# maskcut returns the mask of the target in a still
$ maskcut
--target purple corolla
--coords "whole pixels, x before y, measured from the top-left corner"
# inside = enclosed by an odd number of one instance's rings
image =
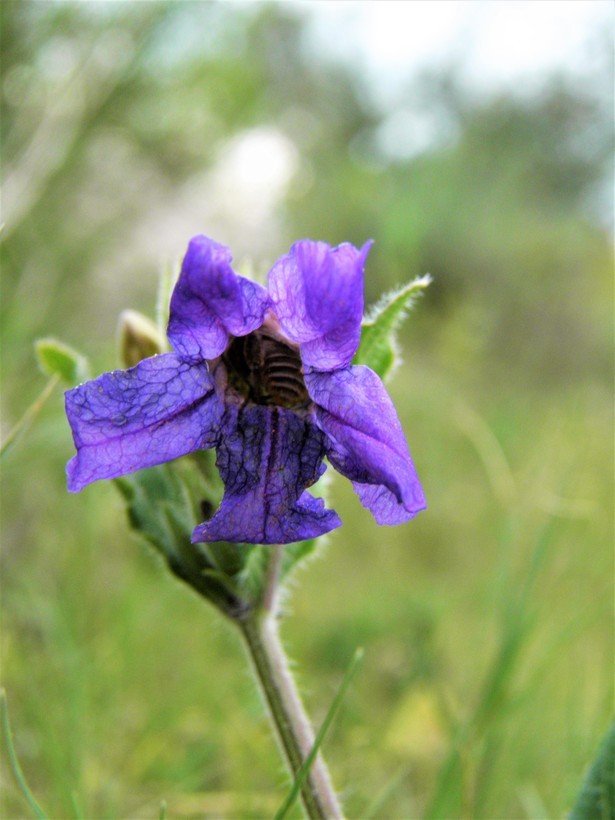
[[[203,236],[191,239],[171,301],[168,337],[173,351],[146,359],[128,370],[110,372],[66,392],[66,410],[77,452],[67,465],[68,489],[74,492],[99,479],[110,479],[215,446],[218,468],[226,489],[220,506],[214,517],[196,527],[191,540],[281,544],[316,537],[341,525],[338,515],[306,491],[324,472],[323,456],[352,483],[361,501],[381,524],[397,524],[407,521],[427,506],[397,414],[380,378],[368,367],[350,365],[359,343],[363,310],[363,270],[371,242],[359,250],[346,242],[335,249],[322,242],[300,240],[271,268],[267,289],[234,273],[229,249]]]

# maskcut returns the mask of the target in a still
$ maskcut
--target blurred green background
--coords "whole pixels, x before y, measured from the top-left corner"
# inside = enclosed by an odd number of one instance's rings
[[[415,521],[397,528],[379,528],[342,479],[331,481],[332,502],[346,522],[298,578],[283,630],[311,716],[321,721],[356,646],[365,646],[365,661],[324,749],[349,817],[547,818],[565,815],[607,724],[612,702],[612,169],[612,7],[581,63],[499,85],[472,82],[466,67],[489,34],[460,29],[455,52],[418,70],[374,72],[353,39],[366,4],[346,3],[344,24],[329,14],[334,3],[48,3],[2,2],[3,177],[2,298],[3,435],[46,384],[33,359],[34,339],[55,335],[89,355],[95,374],[117,366],[116,317],[126,306],[153,314],[159,270],[180,258],[191,235],[206,232],[262,272],[298,238],[375,243],[366,271],[367,304],[395,285],[429,271],[435,280],[403,328],[404,363],[390,384],[430,506]],[[65,491],[64,468],[73,446],[58,389],[28,433],[3,461],[2,668],[19,757],[33,790],[52,818],[151,818],[166,798],[171,818],[270,817],[284,795],[287,780],[237,638],[218,615],[165,573],[154,555],[128,534],[120,498],[110,484],[97,484],[75,497]],[[2,817],[29,817],[2,760]],[[517,28],[531,39],[536,4],[516,4]],[[421,34],[423,3],[393,4],[406,7],[413,43]],[[484,3],[439,4],[443,27],[461,4],[487,14]],[[557,26],[561,3],[547,3]]]

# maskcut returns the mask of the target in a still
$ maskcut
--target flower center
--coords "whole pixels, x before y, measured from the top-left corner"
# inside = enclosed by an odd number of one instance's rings
[[[222,361],[226,367],[229,385],[250,402],[262,405],[274,405],[294,409],[305,407],[310,401],[303,375],[301,359],[298,350],[291,346],[273,331],[263,327],[245,336],[234,338],[222,357]]]

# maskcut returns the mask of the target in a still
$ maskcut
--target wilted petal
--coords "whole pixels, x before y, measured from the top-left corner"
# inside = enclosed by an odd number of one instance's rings
[[[217,449],[217,465],[225,485],[225,493],[219,510],[212,519],[196,528],[193,534],[193,541],[224,541],[266,544],[283,544],[316,537],[342,524],[336,512],[325,509],[324,502],[311,496],[305,489],[316,481],[323,471],[323,434],[313,423],[284,408],[257,405],[229,406],[224,420],[224,431]]]
[[[168,336],[173,348],[182,358],[193,361],[201,359],[212,359],[220,355],[226,348],[229,335],[242,336],[251,332],[261,325],[269,305],[269,297],[265,288],[236,274],[231,267],[232,255],[227,247],[203,236],[197,236],[191,240],[182,265],[182,269],[171,299]]]
[[[312,372],[306,374],[306,387],[316,405],[315,420],[327,436],[326,451],[331,462],[336,469],[351,480],[363,504],[371,510],[378,524],[396,524],[408,520],[426,507],[425,498],[410,455],[401,425],[392,402],[380,378],[369,367],[353,366],[328,374]]]
[[[304,240],[294,244],[288,254],[280,259],[269,273],[269,289],[273,302],[273,309],[285,334],[293,341],[300,344],[302,359],[305,365],[323,371],[333,370],[348,365],[359,345],[363,305],[363,274],[365,261],[372,242],[367,243],[359,250],[346,242],[335,249],[323,242]]]
[[[75,492],[97,479],[112,478],[174,459],[197,449],[209,448],[217,444],[222,408],[214,392],[213,382],[205,363],[191,365],[181,360],[173,352],[144,360],[127,371],[113,371],[66,392],[66,410],[77,452],[67,465],[68,489]]]

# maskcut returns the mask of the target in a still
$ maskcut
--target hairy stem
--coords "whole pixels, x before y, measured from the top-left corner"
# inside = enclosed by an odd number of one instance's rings
[[[273,545],[272,552],[268,566],[265,580],[265,584],[260,606],[264,613],[269,613],[275,617],[275,612],[277,605],[278,586],[284,549],[283,545]]]
[[[300,699],[281,643],[275,618],[270,612],[240,622],[240,627],[264,697],[277,733],[278,739],[293,775],[297,775],[314,742],[314,734]],[[334,792],[326,766],[319,754],[302,790],[302,798],[308,818],[342,818],[342,813]]]
[[[294,681],[280,640],[276,618],[271,609],[258,611],[238,624],[242,634],[281,746],[292,774],[296,777],[314,742],[314,733],[304,709]],[[338,820],[343,816],[325,764],[320,754],[316,758],[302,789],[303,805],[310,820]]]

